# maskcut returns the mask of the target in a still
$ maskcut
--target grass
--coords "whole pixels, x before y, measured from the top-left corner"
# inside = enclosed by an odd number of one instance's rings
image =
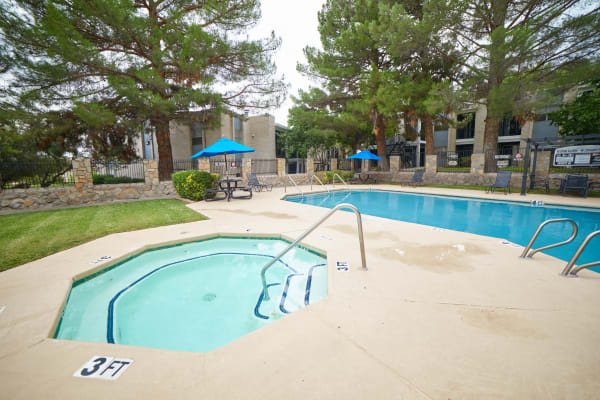
[[[59,210],[31,212],[0,216],[0,272],[17,266],[78,245],[109,234],[180,223],[204,220],[207,218],[191,210],[182,201],[170,199],[166,200],[154,200],[83,207]]]

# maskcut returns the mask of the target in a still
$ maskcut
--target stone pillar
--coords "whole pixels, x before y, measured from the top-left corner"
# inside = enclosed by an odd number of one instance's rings
[[[73,172],[74,176],[75,186],[77,190],[81,190],[93,186],[93,178],[91,164],[91,160],[87,158],[83,159],[75,159],[72,161],[73,165]]]
[[[199,171],[210,172],[210,159],[206,157],[200,157],[198,161],[198,167]]]
[[[551,159],[552,151],[538,151],[536,163],[535,176],[548,176],[550,171],[551,163]],[[531,158],[533,163],[533,155]]]
[[[246,180],[247,182],[247,175],[250,173],[252,173],[252,159],[250,158],[244,158],[242,161],[242,179]]]
[[[435,154],[431,155],[430,153],[430,155],[426,155],[425,171],[429,174],[433,174],[437,173],[437,155]]]
[[[284,158],[277,158],[277,174],[280,179],[286,175],[286,159]]]
[[[330,169],[333,171],[338,169],[338,162],[337,158],[332,158],[330,161]]]
[[[307,176],[311,176],[314,175],[314,159],[310,158],[307,158],[306,161],[306,172]]]
[[[455,127],[449,126],[448,129],[448,140],[447,151],[451,152],[455,152],[456,150],[456,138],[457,128]],[[451,119],[456,123],[457,119],[457,117],[456,113],[451,113],[450,118]]]
[[[143,160],[144,169],[145,185],[148,186],[155,186],[159,184],[158,160]]]
[[[392,155],[389,157],[390,167],[390,172],[395,173],[400,171],[401,164],[401,160],[399,155]]]
[[[475,153],[471,155],[471,174],[483,175],[484,173],[485,157],[485,153]]]
[[[364,159],[362,160],[361,161],[361,172],[368,172],[369,170],[370,160],[366,160]]]

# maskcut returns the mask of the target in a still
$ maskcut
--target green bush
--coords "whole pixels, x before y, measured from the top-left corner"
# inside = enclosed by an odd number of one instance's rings
[[[133,183],[144,182],[144,179],[134,178],[123,176],[117,177],[110,175],[99,175],[93,174],[93,185],[108,184]]]
[[[202,199],[207,188],[216,188],[216,181],[220,179],[219,174],[212,174],[207,172],[194,170],[189,170],[187,171],[183,171],[172,174],[172,181],[177,192],[181,197],[196,201],[198,201]]]
[[[354,172],[351,171],[333,170],[334,171],[318,172],[315,174],[321,179],[324,184],[331,183],[333,183],[333,179],[335,174],[337,173],[345,181],[353,177],[354,173]],[[336,179],[336,183],[341,183],[337,177]]]

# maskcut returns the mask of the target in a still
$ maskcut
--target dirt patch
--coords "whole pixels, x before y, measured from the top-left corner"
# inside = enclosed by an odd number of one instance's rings
[[[460,310],[459,314],[464,322],[473,327],[501,336],[515,336],[531,338],[542,339],[547,336],[535,327],[521,316],[519,311],[491,309],[484,309],[466,308]]]
[[[482,248],[473,244],[458,244],[421,245],[411,244],[402,244],[401,246],[380,248],[375,251],[390,261],[397,261],[410,266],[414,266],[431,272],[440,273],[466,272],[475,269],[469,256],[485,254],[488,252]]]

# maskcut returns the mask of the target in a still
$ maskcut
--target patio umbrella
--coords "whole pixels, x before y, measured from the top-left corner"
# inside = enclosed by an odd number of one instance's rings
[[[376,160],[381,160],[383,159],[366,150],[364,150],[360,152],[349,157],[347,158],[350,159],[357,159]]]
[[[255,149],[248,147],[226,138],[222,138],[216,142],[212,145],[193,155],[189,158],[204,157],[211,157],[217,155],[224,155],[225,159],[225,168],[226,176],[228,175],[227,158],[227,154],[235,154],[240,153],[255,152]]]

